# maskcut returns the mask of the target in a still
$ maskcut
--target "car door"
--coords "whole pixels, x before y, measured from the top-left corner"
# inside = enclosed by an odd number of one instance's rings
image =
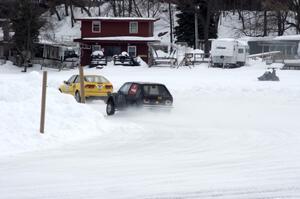
[[[69,87],[69,93],[73,95],[75,94],[76,88],[76,84],[78,84],[79,80],[78,75],[74,75],[72,79],[70,80]]]
[[[129,88],[130,88],[132,83],[125,83],[119,90],[117,95],[116,98],[117,106],[120,108],[125,107],[127,104],[126,98],[128,94]]]
[[[67,81],[64,81],[64,83],[62,87],[62,92],[70,94],[71,86],[72,86],[72,82],[75,80],[76,76],[77,75],[75,75],[71,76]]]

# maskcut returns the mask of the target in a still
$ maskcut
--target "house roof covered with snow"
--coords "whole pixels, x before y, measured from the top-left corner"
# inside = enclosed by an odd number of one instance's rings
[[[281,40],[296,41],[300,41],[300,35],[287,35],[283,36],[278,36],[273,39],[275,40]]]
[[[275,41],[273,40],[280,41],[300,41],[300,34],[298,35],[290,35],[278,36],[258,37],[246,37],[242,38],[243,40],[248,41]]]
[[[75,20],[100,20],[117,21],[156,21],[160,19],[158,18],[151,18],[135,17],[81,17],[83,18],[78,18]]]
[[[240,45],[246,46],[248,45],[246,40],[242,39],[228,38],[220,38],[216,39],[209,39],[212,41],[216,41],[231,42],[236,42]]]
[[[151,42],[160,41],[153,37],[145,37],[129,36],[117,36],[115,37],[96,37],[86,38],[82,38],[83,41],[136,41]]]

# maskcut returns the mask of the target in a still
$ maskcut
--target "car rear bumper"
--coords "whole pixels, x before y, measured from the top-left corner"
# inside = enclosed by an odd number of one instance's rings
[[[106,97],[109,95],[106,93],[88,93],[87,92],[86,97]]]
[[[171,105],[157,105],[146,104],[142,105],[143,108],[156,109],[171,109],[174,107]]]

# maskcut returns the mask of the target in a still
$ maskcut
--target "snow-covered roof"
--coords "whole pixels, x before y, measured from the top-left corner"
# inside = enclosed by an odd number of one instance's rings
[[[287,35],[283,36],[278,36],[273,39],[275,40],[283,40],[296,41],[300,41],[300,35]]]
[[[281,41],[300,41],[300,35],[285,35],[283,36],[276,36],[260,37],[243,37],[242,39],[246,41],[274,41],[272,40]]]
[[[266,37],[244,37],[240,39],[247,42],[250,41],[270,41],[274,39],[274,37],[270,36]]]
[[[96,37],[86,38],[82,38],[82,40],[89,41],[89,40],[92,41],[159,41],[156,38],[152,37],[145,37],[129,36],[117,36],[115,37]]]
[[[133,21],[156,21],[160,19],[158,18],[151,18],[135,17],[81,17],[83,18],[79,18],[75,20],[119,20],[117,21],[121,20],[128,21],[128,20]]]
[[[240,45],[242,45],[247,46],[248,44],[246,43],[248,42],[243,39],[228,38],[220,38],[218,39],[209,39],[212,41],[217,41],[232,42],[236,42]]]
[[[195,53],[193,54],[199,53],[200,54],[204,53],[204,51],[200,49],[193,49],[189,52],[191,53]]]
[[[94,56],[104,56],[104,53],[102,51],[98,50],[99,51],[93,51],[92,54]]]
[[[73,46],[65,42],[58,42],[50,39],[40,38],[39,37],[39,41],[36,43],[40,44],[53,46],[62,47],[70,47],[71,50],[72,47],[70,46]]]
[[[236,41],[236,39],[234,38],[220,38],[216,39],[210,39],[211,41],[215,40],[222,41]]]

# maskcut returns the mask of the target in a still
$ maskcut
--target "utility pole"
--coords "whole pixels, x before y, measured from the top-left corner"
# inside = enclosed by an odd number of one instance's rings
[[[199,49],[199,40],[198,25],[198,15],[199,5],[196,5],[195,8],[194,21],[195,21],[194,25],[195,23],[195,47],[193,48],[198,49]]]
[[[47,81],[47,71],[43,71],[43,76],[42,93],[41,107],[41,111],[40,128],[40,133],[44,134],[45,124],[45,117],[46,101],[46,97]]]
[[[83,66],[79,66],[79,70],[80,82],[80,101],[81,103],[85,103],[85,92],[84,79],[84,75]]]

